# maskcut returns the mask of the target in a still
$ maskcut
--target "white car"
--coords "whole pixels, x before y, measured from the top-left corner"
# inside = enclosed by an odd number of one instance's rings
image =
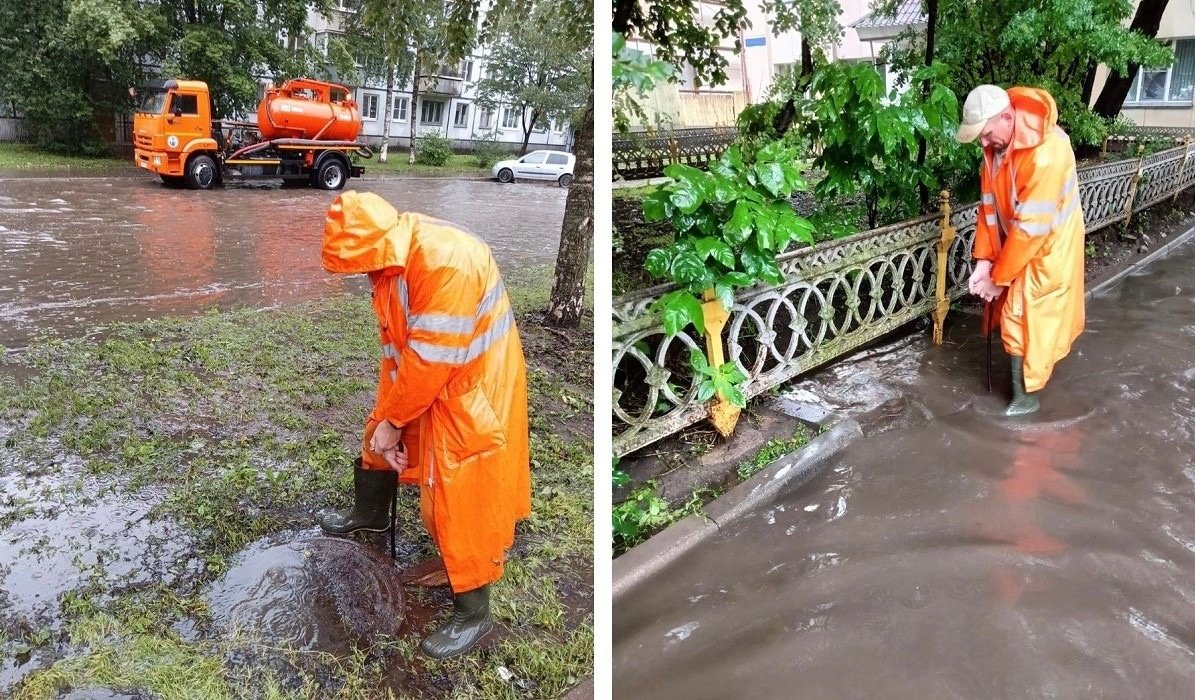
[[[568,187],[574,180],[575,155],[560,151],[538,150],[529,153],[517,159],[500,161],[493,166],[492,174],[499,182],[510,183],[517,179],[542,180],[556,181],[561,187]]]

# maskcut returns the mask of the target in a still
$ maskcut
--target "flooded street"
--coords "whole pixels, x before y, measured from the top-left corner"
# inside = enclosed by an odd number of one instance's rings
[[[22,348],[37,334],[51,332],[63,337],[86,335],[103,323],[193,313],[214,306],[266,307],[320,297],[346,289],[366,290],[363,279],[335,277],[323,271],[318,260],[325,211],[337,193],[304,188],[236,184],[206,192],[166,188],[155,178],[120,171],[108,176],[63,178],[35,173],[0,173],[0,347]],[[496,182],[439,178],[394,178],[350,181],[355,189],[375,192],[401,210],[419,211],[458,223],[488,242],[504,271],[554,262],[567,189],[537,184],[500,185]]]
[[[838,454],[819,478],[734,521],[616,601],[614,622],[614,693],[624,698],[787,697],[1187,697],[1195,674],[1195,384],[1195,246],[1190,244],[1087,301],[1088,327],[1044,391],[1040,415],[1014,420],[993,417],[1008,392],[1007,360],[996,341],[994,383],[999,398],[987,394],[984,378],[985,348],[975,317],[955,317],[944,347],[933,347],[924,332],[820,373],[794,389],[804,397],[815,395],[859,420],[865,435]]]

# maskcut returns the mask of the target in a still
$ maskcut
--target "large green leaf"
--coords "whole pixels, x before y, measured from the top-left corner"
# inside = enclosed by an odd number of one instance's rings
[[[771,192],[774,196],[782,196],[787,193],[785,187],[786,181],[784,171],[781,165],[773,162],[773,163],[756,164],[755,169],[759,177],[759,182]]]
[[[669,251],[662,249],[653,249],[647,254],[644,264],[645,269],[654,277],[662,277],[666,275],[671,267]]]
[[[642,206],[645,220],[649,222],[661,221],[671,215],[671,205],[669,199],[669,193],[662,190],[657,190],[644,198]]]
[[[701,302],[691,294],[685,291],[679,290],[667,294],[656,302],[652,308],[660,313],[667,334],[671,336],[676,334],[690,324],[694,325],[699,334],[704,334],[704,318],[702,314]]]
[[[691,250],[682,250],[674,257],[671,263],[670,273],[674,280],[684,284],[701,280],[707,273],[706,267],[701,257],[695,252]]]

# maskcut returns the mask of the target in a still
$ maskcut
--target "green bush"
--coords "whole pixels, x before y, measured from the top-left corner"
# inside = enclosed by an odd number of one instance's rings
[[[503,144],[498,141],[495,134],[489,134],[480,138],[475,138],[473,154],[479,168],[488,168],[495,163],[512,155],[511,151]]]
[[[435,166],[439,167],[445,165],[452,155],[451,143],[448,139],[438,135],[426,135],[417,140],[416,162],[420,164]]]

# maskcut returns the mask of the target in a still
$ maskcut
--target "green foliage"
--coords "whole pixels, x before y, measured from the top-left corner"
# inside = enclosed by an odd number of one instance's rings
[[[434,166],[442,166],[446,164],[452,155],[451,140],[437,134],[427,134],[417,139],[417,152],[416,163]]]
[[[807,102],[805,128],[810,138],[821,143],[822,151],[813,164],[827,173],[814,190],[821,203],[861,195],[866,208],[869,226],[911,218],[919,213],[918,188],[922,184],[935,193],[944,183],[943,172],[965,160],[953,138],[959,106],[953,91],[941,84],[934,84],[945,72],[941,65],[916,70],[911,87],[902,94],[886,94],[881,76],[871,65],[835,63],[816,73]],[[937,155],[917,167],[918,137],[926,139],[929,152]],[[929,83],[928,99],[921,99],[923,85]],[[973,179],[975,170],[966,173]]]
[[[496,134],[492,132],[479,137],[474,134],[474,145],[473,154],[479,168],[488,168],[497,162],[513,155],[508,147],[498,140]]]
[[[1139,33],[1129,31],[1127,21],[1135,8],[1129,0],[1048,0],[1007,0],[975,3],[970,0],[939,0],[934,59],[952,67],[944,84],[961,97],[978,84],[1027,85],[1046,88],[1059,104],[1061,125],[1068,130],[1075,144],[1098,146],[1104,137],[1103,126],[1090,118],[1083,92],[1086,77],[1100,63],[1123,72],[1131,62],[1153,67],[1168,66],[1173,60],[1173,51]],[[924,33],[909,32],[897,41],[887,43],[883,54],[897,69],[907,74],[924,62]],[[891,15],[899,4],[896,0],[882,0],[876,10]]]
[[[632,119],[644,123],[649,119],[639,101],[645,96],[658,84],[668,80],[673,76],[674,71],[671,65],[665,62],[653,60],[647,55],[626,45],[625,37],[617,32],[612,35],[612,54],[613,117],[616,129],[621,133],[627,133]]]
[[[525,115],[522,125],[524,140],[522,153],[535,126],[546,126],[548,121],[577,121],[578,112],[585,106],[592,84],[593,47],[592,23],[576,22],[577,5],[559,0],[537,0],[530,5],[529,14],[518,16],[512,14],[496,26],[484,77],[477,83],[477,104],[490,108],[505,105],[516,107]],[[576,23],[589,27],[589,32],[576,32]]]
[[[810,439],[809,434],[804,426],[799,426],[791,438],[782,440],[778,439],[769,440],[751,459],[741,461],[736,470],[738,477],[745,480],[763,469],[769,464],[781,457],[794,451],[808,443]]]
[[[685,517],[699,511],[702,501],[701,495],[695,492],[690,500],[675,509],[667,501],[658,494],[656,482],[652,481],[633,490],[628,499],[614,506],[612,513],[613,548],[615,555],[620,554],[643,541],[653,533]],[[621,472],[615,470],[616,479]]]
[[[701,351],[696,349],[691,349],[690,365],[701,375],[701,380],[698,386],[697,400],[704,402],[709,400],[716,393],[725,398],[733,405],[740,408],[746,408],[746,397],[738,386],[748,378],[733,362],[727,362],[716,368],[710,365]]]

